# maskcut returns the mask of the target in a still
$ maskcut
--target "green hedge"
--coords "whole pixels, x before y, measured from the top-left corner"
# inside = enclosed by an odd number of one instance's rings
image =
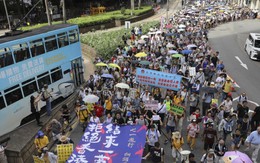
[[[106,59],[110,58],[114,54],[117,47],[118,45],[123,46],[122,35],[125,33],[127,33],[130,38],[130,29],[119,29],[121,30],[111,31],[105,31],[89,32],[81,36],[81,42],[86,44],[92,47],[96,50],[97,54],[101,56]],[[151,27],[157,26],[160,23],[157,21],[153,21],[155,22],[148,22],[144,24],[139,24],[135,26],[142,26],[142,29],[143,33],[147,33]]]
[[[104,12],[106,13],[90,16],[86,16],[70,19],[66,22],[79,25],[79,27],[91,26],[92,25],[97,25],[109,22],[115,19],[121,20],[126,19],[144,14],[152,10],[152,7],[150,6],[143,6],[141,9],[133,11],[133,16],[129,15],[131,14],[131,10],[130,9],[126,9],[125,14],[121,14],[121,10],[119,10],[108,12]],[[21,27],[20,29],[23,30],[30,30],[44,26],[48,25],[48,23],[44,23],[40,24],[37,24],[37,25]],[[60,21],[55,21],[57,22],[53,22],[53,24],[58,24],[63,23]]]

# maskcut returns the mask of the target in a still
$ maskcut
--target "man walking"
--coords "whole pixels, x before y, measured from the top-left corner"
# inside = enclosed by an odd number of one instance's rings
[[[51,114],[51,94],[50,93],[52,92],[48,91],[48,85],[46,84],[44,84],[43,100],[44,101],[46,101],[46,107],[47,115],[50,116]]]
[[[247,148],[248,150],[253,151],[252,156],[252,161],[255,163],[257,163],[258,151],[259,153],[260,145],[260,126],[258,126],[256,131],[251,132],[249,136],[248,136],[246,140]]]

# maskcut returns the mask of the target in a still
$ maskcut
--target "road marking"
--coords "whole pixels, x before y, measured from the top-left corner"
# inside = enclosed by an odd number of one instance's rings
[[[240,62],[241,66],[248,70],[248,68],[246,64],[242,62],[240,58],[237,56],[234,57]]]
[[[257,106],[259,106],[259,104],[253,101],[249,100],[246,101],[250,103],[251,103]],[[233,98],[233,101],[237,101],[238,100],[240,96]]]

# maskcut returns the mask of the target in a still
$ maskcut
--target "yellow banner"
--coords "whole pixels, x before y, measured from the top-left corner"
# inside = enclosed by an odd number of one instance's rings
[[[59,144],[61,145],[57,145],[57,149],[58,161],[60,163],[65,163],[68,159],[72,153],[73,151],[73,144]]]

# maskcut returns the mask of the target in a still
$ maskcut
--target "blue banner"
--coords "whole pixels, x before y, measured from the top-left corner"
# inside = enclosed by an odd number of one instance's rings
[[[154,70],[139,68],[137,68],[136,73],[136,78],[137,82],[142,83],[140,84],[150,85],[154,86],[168,89],[178,91],[180,88],[182,77],[181,75],[172,74]]]
[[[146,138],[145,133],[146,135],[146,126],[134,125],[123,126],[119,126],[111,124],[101,124],[103,123],[97,124],[92,123],[88,125],[88,126],[80,142],[76,147],[67,162],[68,163],[98,163],[96,162],[105,163],[140,163],[141,161]]]

